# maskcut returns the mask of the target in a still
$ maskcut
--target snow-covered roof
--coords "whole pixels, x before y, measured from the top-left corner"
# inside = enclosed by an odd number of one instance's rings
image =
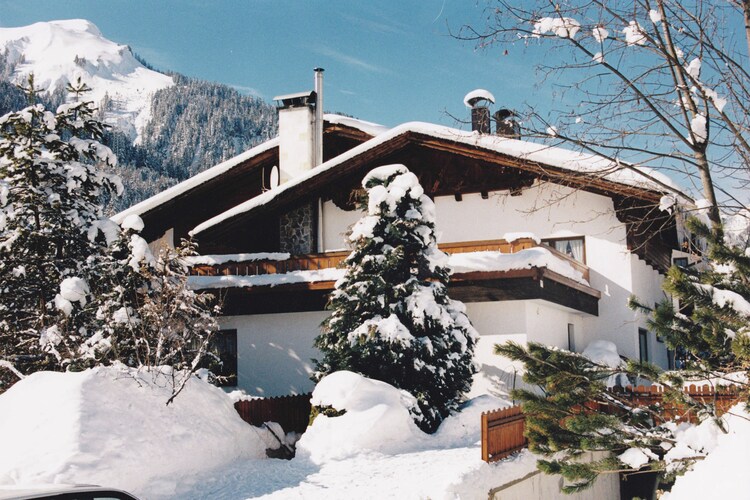
[[[127,209],[115,215],[112,219],[119,223],[127,216],[133,214],[141,215],[176,197],[185,193],[221,175],[244,162],[279,145],[279,138],[276,137],[246,151],[198,174]],[[388,131],[388,127],[374,123],[349,117],[333,114],[324,114],[324,121],[333,124],[338,124],[359,130],[373,137]]]
[[[261,252],[259,253],[243,253],[235,254],[203,255],[187,257],[184,260],[190,265],[219,265],[227,263],[238,263],[264,261],[280,261],[289,259],[292,256],[286,252]]]
[[[531,163],[536,163],[581,174],[586,174],[620,184],[660,192],[673,192],[688,199],[668,177],[647,167],[637,167],[621,162],[616,163],[604,157],[526,141],[498,136],[465,131],[439,125],[420,122],[409,122],[386,131],[338,156],[283,184],[274,189],[259,195],[196,226],[189,234],[196,235],[229,219],[257,208],[282,195],[289,190],[306,182],[334,168],[403,134],[414,133],[467,145],[525,160]]]
[[[279,138],[274,138],[246,151],[245,152],[208,169],[193,176],[188,179],[128,208],[112,217],[115,222],[120,223],[129,215],[134,214],[141,215],[176,197],[185,193],[221,175],[247,160],[255,156],[278,146],[279,142]]]
[[[543,247],[534,247],[514,253],[503,253],[496,251],[484,251],[450,254],[448,260],[448,265],[452,270],[452,275],[471,272],[499,272],[537,268],[543,268],[583,285],[589,286],[581,272]],[[338,280],[344,276],[345,270],[341,268],[327,268],[318,270],[294,271],[286,273],[254,275],[189,276],[189,284],[193,289],[208,289],[280,285]],[[225,259],[220,256],[211,256],[216,262],[234,261],[235,255]]]
[[[389,130],[389,127],[374,123],[346,116],[334,114],[324,114],[324,121],[334,125],[337,124],[357,129],[374,137],[383,133]]]

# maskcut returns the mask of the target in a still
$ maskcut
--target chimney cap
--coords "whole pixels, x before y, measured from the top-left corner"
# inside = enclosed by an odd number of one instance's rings
[[[310,91],[300,92],[276,96],[272,99],[278,102],[278,106],[281,108],[297,107],[315,103],[316,101],[316,94],[314,90]]]
[[[484,89],[476,89],[466,94],[464,98],[464,103],[467,107],[472,108],[476,106],[480,101],[485,100],[491,103],[495,104],[495,99],[491,92]]]

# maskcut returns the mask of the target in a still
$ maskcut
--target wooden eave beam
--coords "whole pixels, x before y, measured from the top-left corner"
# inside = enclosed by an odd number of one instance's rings
[[[373,136],[359,129],[339,124],[326,123],[324,133],[324,140],[326,135],[333,134],[346,138],[354,140],[362,143],[373,138]]]
[[[492,163],[498,163],[536,174],[542,179],[573,187],[584,188],[609,196],[618,194],[648,200],[658,203],[663,193],[619,183],[587,174],[559,168],[493,151],[481,148],[417,133],[409,132],[410,139],[426,147]],[[499,157],[503,162],[497,161]]]
[[[469,158],[504,167],[509,167],[533,174],[543,180],[590,191],[610,197],[629,197],[659,205],[662,194],[656,191],[630,186],[590,175],[541,164],[494,151],[414,132],[407,131],[356,156],[308,180],[304,183],[296,185],[283,194],[256,208],[252,212],[239,214],[225,221],[219,226],[205,231],[198,236],[202,239],[219,238],[230,233],[255,218],[298,205],[325,192],[326,185],[334,179],[342,181],[366,166],[370,166],[410,145],[416,145]],[[336,125],[333,129],[342,128],[349,128]],[[355,128],[348,131],[356,135]]]

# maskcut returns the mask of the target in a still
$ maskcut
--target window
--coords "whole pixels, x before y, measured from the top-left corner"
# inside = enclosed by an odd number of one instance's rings
[[[639,353],[641,362],[649,362],[648,341],[649,332],[643,328],[639,328],[638,332],[639,336]]]
[[[219,358],[220,363],[213,360],[208,360],[208,366],[214,374],[221,377],[216,385],[223,386],[237,386],[237,331],[233,329],[231,330],[222,330],[215,333],[210,343],[209,350]]]
[[[689,265],[688,262],[688,258],[686,257],[678,257],[673,259],[673,263],[674,265],[683,269],[687,269]]]
[[[557,238],[543,239],[542,243],[549,246],[581,263],[585,263],[586,259],[584,241],[584,237],[575,237],[571,238]]]
[[[572,352],[575,352],[575,350],[574,325],[570,323],[567,324],[568,346],[568,350]]]

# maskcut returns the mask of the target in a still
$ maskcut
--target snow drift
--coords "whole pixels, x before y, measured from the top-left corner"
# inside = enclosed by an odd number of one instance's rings
[[[165,403],[171,393],[168,370],[160,373],[139,371],[121,365],[110,367],[99,367],[77,373],[38,372],[17,383],[0,397],[0,441],[3,451],[0,455],[0,485],[32,483],[81,483],[98,484],[125,489],[141,495],[170,495],[182,480],[198,472],[204,472],[242,458],[264,458],[266,447],[274,447],[274,440],[269,433],[250,426],[239,418],[230,399],[222,390],[196,378],[191,379],[181,394],[167,407]]]

